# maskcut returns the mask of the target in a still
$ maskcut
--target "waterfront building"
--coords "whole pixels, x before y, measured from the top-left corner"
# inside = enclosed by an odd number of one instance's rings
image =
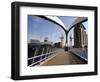
[[[86,33],[86,29],[83,24],[77,24],[76,26],[75,24],[74,33],[74,47],[77,48],[83,48],[87,46],[88,45],[87,41],[88,42],[87,34]]]

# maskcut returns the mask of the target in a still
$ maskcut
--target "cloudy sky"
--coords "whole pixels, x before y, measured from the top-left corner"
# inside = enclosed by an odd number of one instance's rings
[[[41,41],[42,43],[45,37],[48,37],[48,40],[54,43],[57,42],[61,41],[60,38],[63,34],[64,39],[64,43],[65,43],[66,37],[64,30],[58,25],[53,23],[54,22],[52,22],[48,20],[46,20],[37,16],[32,15],[28,15],[28,43],[29,43],[31,39],[36,39]],[[69,28],[72,23],[77,17],[69,16],[58,16],[61,21],[63,22],[66,27],[66,29],[70,29]],[[69,37],[72,36],[73,38],[73,30],[71,30],[70,34],[69,32]],[[86,28],[87,30],[87,23],[88,22],[84,23],[84,25]]]

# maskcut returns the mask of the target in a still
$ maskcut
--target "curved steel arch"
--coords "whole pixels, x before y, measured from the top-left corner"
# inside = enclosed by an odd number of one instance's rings
[[[40,17],[50,21],[58,25],[63,28],[64,32],[65,31],[66,36],[65,47],[67,43],[68,46],[68,40],[67,37],[68,39],[68,34],[72,28],[74,28],[75,25],[80,24],[88,20],[87,17],[79,17],[71,24],[69,29],[67,31],[66,27],[62,21],[56,16],[38,16]]]
[[[62,21],[56,16],[38,16],[40,17],[50,21],[58,25],[63,28],[63,29],[66,33],[67,30],[66,27]]]
[[[40,17],[50,21],[58,25],[64,30],[66,37],[65,45],[66,47],[67,37],[67,32],[66,27],[62,21],[56,16],[38,16]]]
[[[69,32],[76,24],[82,23],[88,20],[87,17],[79,17],[71,24],[69,29],[67,29],[63,22],[56,16],[38,16],[44,18],[50,21],[55,23],[64,29],[65,32]]]
[[[88,20],[87,17],[79,17],[70,25],[70,29],[69,27],[68,32],[76,25],[84,22]]]

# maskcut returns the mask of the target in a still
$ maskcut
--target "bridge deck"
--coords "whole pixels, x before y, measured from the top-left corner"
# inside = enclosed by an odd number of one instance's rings
[[[50,59],[48,59],[40,64],[41,66],[45,66],[56,65],[64,65],[77,64],[86,64],[86,62],[85,62],[78,57],[68,52],[66,52],[62,49],[61,49],[56,53],[59,54],[54,57]]]

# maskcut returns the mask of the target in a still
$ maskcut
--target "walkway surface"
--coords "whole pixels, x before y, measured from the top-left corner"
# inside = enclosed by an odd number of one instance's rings
[[[58,54],[54,56],[56,57],[52,57],[54,58],[49,59],[46,61],[42,63],[41,62],[41,66],[45,66],[56,65],[64,65],[77,64],[85,64],[85,62],[84,62],[80,59],[74,55],[68,52],[66,52],[62,49],[59,49],[56,54]]]

